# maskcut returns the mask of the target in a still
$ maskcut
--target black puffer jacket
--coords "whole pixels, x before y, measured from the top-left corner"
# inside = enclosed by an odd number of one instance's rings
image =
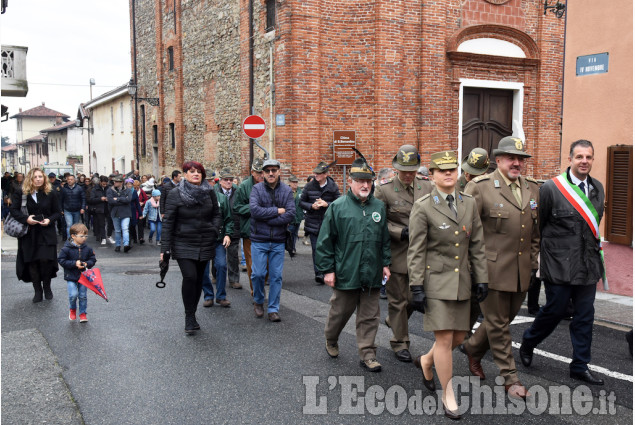
[[[102,201],[101,198],[103,197],[107,197],[107,193],[108,187],[102,188],[99,184],[91,189],[87,198],[87,203],[89,206],[89,210],[91,207],[94,211],[94,213],[101,214],[108,213],[108,201]]]
[[[169,191],[165,205],[161,243],[161,253],[171,252],[172,258],[179,259],[190,259],[204,261],[211,260],[214,256],[218,235],[223,222],[216,194],[212,189],[209,193],[209,198],[205,198],[202,205],[186,206],[181,197],[178,186]]]
[[[572,285],[595,285],[604,273],[600,252],[599,244],[587,223],[558,189],[553,180],[549,180],[541,186],[539,211],[541,235],[541,256],[540,269],[541,277],[546,281],[553,284]],[[602,185],[599,181],[588,176],[592,189],[589,195],[589,199],[595,208],[601,221],[604,211],[604,191]],[[566,177],[570,180],[568,169]]]
[[[332,178],[328,175],[326,184],[322,189],[315,179],[308,183],[303,189],[299,205],[305,212],[305,221],[304,228],[306,234],[311,234],[318,235],[327,207],[320,208],[317,210],[312,209],[312,204],[319,198],[330,204],[340,196],[339,188]]]

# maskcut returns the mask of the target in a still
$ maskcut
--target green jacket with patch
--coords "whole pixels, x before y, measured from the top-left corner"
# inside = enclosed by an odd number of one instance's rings
[[[350,290],[362,288],[376,288],[381,287],[383,275],[383,268],[391,265],[390,237],[387,225],[385,204],[371,195],[364,204],[349,189],[348,194],[337,199],[328,207],[318,236],[315,259],[316,266],[320,272],[325,273],[335,272],[335,288],[342,290]]]

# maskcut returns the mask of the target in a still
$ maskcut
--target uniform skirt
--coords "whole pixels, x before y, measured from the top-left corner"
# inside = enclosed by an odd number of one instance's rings
[[[426,299],[427,307],[424,315],[424,319],[423,323],[425,331],[455,330],[462,331],[469,331],[470,307],[470,300],[460,301],[432,299]]]

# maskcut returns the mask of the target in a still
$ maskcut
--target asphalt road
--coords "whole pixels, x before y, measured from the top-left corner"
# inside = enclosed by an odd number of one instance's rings
[[[450,423],[438,409],[439,399],[424,388],[420,373],[411,365],[398,362],[389,347],[390,330],[383,323],[387,310],[386,301],[381,301],[382,318],[378,338],[378,359],[384,367],[381,373],[369,373],[359,366],[352,319],[340,339],[340,358],[332,359],[325,353],[323,332],[331,289],[313,283],[310,248],[298,243],[299,254],[293,259],[285,258],[281,315],[281,324],[254,317],[248,290],[227,289],[232,308],[200,308],[196,316],[202,328],[196,336],[185,336],[178,265],[172,262],[165,289],[158,289],[158,247],[137,245],[129,254],[114,253],[111,248],[95,248],[110,303],[89,292],[87,325],[69,321],[65,282],[59,277],[53,282],[54,300],[32,304],[32,286],[16,280],[13,256],[2,255],[1,315],[2,321],[2,422],[7,423],[100,424],[300,423]],[[526,403],[511,403],[495,380],[498,371],[489,354],[483,361],[487,387],[467,386],[469,374],[466,357],[455,350],[454,369],[465,409],[464,423],[507,424],[509,420],[545,424],[620,424],[633,422],[633,360],[624,341],[624,330],[596,324],[593,337],[592,363],[606,383],[603,387],[584,387],[568,377],[567,358],[572,354],[567,322],[562,322],[552,336],[539,347],[545,353],[535,356],[532,368],[523,368],[514,349],[521,381],[536,394]],[[410,321],[413,356],[430,349],[434,335],[422,331],[422,315],[415,312]],[[512,331],[516,343],[529,322],[524,307]],[[240,282],[249,287],[244,272]],[[495,403],[487,403],[490,390]],[[481,401],[470,397],[480,393]]]

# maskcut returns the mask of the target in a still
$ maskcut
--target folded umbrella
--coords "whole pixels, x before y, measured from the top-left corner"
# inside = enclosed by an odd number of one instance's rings
[[[94,292],[103,298],[108,302],[108,299],[103,286],[103,283],[100,271],[98,268],[93,268],[82,272],[78,282]]]
[[[165,253],[163,254],[163,258],[164,259],[159,262],[160,270],[160,281],[155,284],[159,288],[163,288],[167,285],[165,284],[164,279],[169,269],[169,265],[170,255],[169,253]]]

